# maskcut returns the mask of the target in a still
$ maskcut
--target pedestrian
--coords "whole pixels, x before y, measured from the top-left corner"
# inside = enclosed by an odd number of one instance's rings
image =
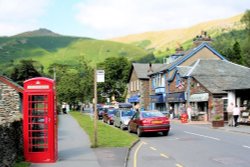
[[[174,110],[170,105],[169,115],[170,113],[170,119],[173,119],[174,117]]]
[[[67,114],[66,109],[66,104],[67,103],[63,102],[62,107],[63,114]]]
[[[234,104],[232,101],[229,106],[228,104],[227,110],[228,116],[228,126],[233,126],[233,121],[234,123],[233,118],[233,114]]]
[[[189,105],[188,104],[187,111],[189,121],[191,121],[192,111],[192,107]]]
[[[240,108],[238,106],[237,104],[233,109],[234,125],[236,128],[238,125],[238,120],[240,113]]]

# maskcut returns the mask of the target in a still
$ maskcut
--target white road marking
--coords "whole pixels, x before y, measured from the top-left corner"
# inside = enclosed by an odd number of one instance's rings
[[[218,138],[213,137],[199,134],[190,132],[184,131],[185,133],[194,135],[207,138],[219,141],[221,140]]]
[[[178,164],[176,164],[176,167],[184,167],[182,165]]]
[[[243,145],[244,148],[246,148],[250,149],[250,146]]]
[[[160,154],[162,157],[169,158],[168,156],[162,153]]]
[[[158,150],[156,148],[152,147],[149,148],[155,151]]]

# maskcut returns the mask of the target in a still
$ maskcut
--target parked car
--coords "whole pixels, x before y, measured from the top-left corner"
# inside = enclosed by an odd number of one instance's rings
[[[118,103],[117,106],[117,108],[124,108],[129,109],[133,108],[133,105],[130,103]]]
[[[158,111],[137,111],[133,116],[129,122],[128,127],[128,131],[131,132],[136,132],[139,137],[142,136],[143,133],[152,132],[162,132],[164,136],[167,136],[170,130],[170,122],[169,120],[165,115]]]
[[[103,119],[104,109],[103,107],[98,107],[100,108],[97,108],[98,119],[100,120]]]
[[[103,122],[107,123],[111,125],[114,123],[114,119],[113,118],[117,110],[114,108],[105,108],[103,114]]]
[[[118,109],[116,113],[115,112],[114,121],[114,126],[119,127],[123,130],[127,128],[128,126],[128,124],[132,116],[134,115],[135,111],[130,109]]]

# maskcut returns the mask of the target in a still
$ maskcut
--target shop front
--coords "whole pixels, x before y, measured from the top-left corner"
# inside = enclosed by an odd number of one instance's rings
[[[140,97],[138,95],[134,95],[133,97],[132,95],[129,99],[128,97],[128,102],[134,104],[140,103]]]
[[[169,109],[170,107],[174,109],[174,113],[173,113],[174,115],[172,116],[177,117],[179,117],[182,113],[186,112],[186,108],[185,104],[186,100],[185,96],[185,92],[179,92],[175,93],[170,93],[166,94],[166,102],[168,103]]]
[[[200,93],[198,94],[194,94],[190,95],[189,99],[191,107],[192,107],[192,120],[196,120],[207,121],[208,119],[208,104],[209,94],[207,93]]]
[[[163,95],[164,94],[160,94],[158,95],[150,95],[151,103],[151,109],[156,110],[162,111],[166,111],[166,108],[165,99]]]

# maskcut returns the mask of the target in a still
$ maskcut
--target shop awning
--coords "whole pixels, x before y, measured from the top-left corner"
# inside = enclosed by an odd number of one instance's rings
[[[192,94],[189,99],[190,102],[197,102],[208,101],[209,95],[208,93],[203,93],[199,94]]]
[[[185,100],[185,93],[183,92],[176,92],[178,93],[174,93],[166,94],[166,98],[167,102],[185,102],[186,98]]]
[[[136,103],[140,102],[140,98],[137,94],[136,96],[130,96],[132,97],[128,98],[128,102],[131,103]]]
[[[150,95],[151,101],[151,103],[165,103],[165,101],[163,97],[163,95]]]

